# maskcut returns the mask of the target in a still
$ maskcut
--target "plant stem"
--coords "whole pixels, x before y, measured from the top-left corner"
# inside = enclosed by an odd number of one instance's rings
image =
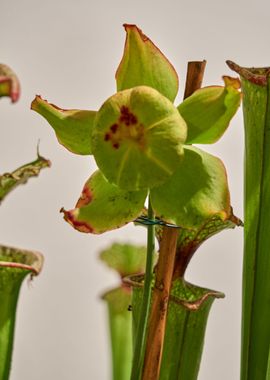
[[[174,268],[176,253],[176,245],[179,232],[178,229],[165,227],[163,231],[160,247],[159,260],[155,271],[156,277],[153,294],[153,304],[151,310],[149,328],[147,339],[142,378],[144,380],[158,380],[160,371],[165,333],[170,292],[172,283]],[[185,92],[184,98],[191,95],[196,90],[201,87],[206,61],[188,62]]]
[[[164,227],[163,237],[161,243],[158,263],[156,269],[156,277],[153,295],[153,302],[150,319],[148,336],[146,350],[147,355],[145,357],[143,376],[142,380],[151,380],[158,379],[160,370],[161,361],[167,316],[168,304],[172,281],[176,251],[176,246],[178,234],[178,230],[174,228]]]
[[[142,368],[144,359],[146,332],[149,313],[151,300],[151,285],[153,273],[153,262],[155,246],[155,229],[154,225],[149,224],[147,232],[147,255],[145,277],[142,304],[140,312],[140,315],[137,332],[135,340],[135,344],[133,360],[131,376],[131,380],[139,380],[141,377]],[[153,210],[151,204],[150,196],[149,194],[148,211],[148,219],[153,221],[154,215]]]

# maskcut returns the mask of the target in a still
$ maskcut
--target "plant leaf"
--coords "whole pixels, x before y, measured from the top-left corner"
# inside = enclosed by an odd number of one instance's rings
[[[111,340],[112,360],[112,366],[113,380],[126,380],[130,378],[132,359],[133,352],[132,345],[132,314],[128,309],[131,303],[131,290],[124,285],[114,289],[104,294],[102,298],[106,301],[108,310],[109,323]]]
[[[137,190],[156,186],[164,182],[177,168],[183,153],[183,146],[186,136],[186,124],[175,107],[168,99],[152,88],[144,86],[140,86],[132,89],[121,91],[112,96],[103,104],[96,117],[92,137],[93,153],[98,166],[108,180],[121,188],[129,190]]]
[[[22,282],[27,275],[33,276],[39,274],[42,268],[43,262],[43,256],[39,253],[0,245],[0,303],[1,307],[0,320],[0,376],[1,380],[8,380],[10,370],[13,345],[17,302]]]
[[[207,220],[218,213],[221,219],[225,220],[231,214],[230,199],[225,168],[219,159],[197,148],[185,146],[184,151],[184,158],[177,170],[166,183],[159,187],[151,189],[151,201],[155,212],[160,218],[184,228],[197,228]]]
[[[142,246],[136,246],[129,244],[124,244],[114,243],[114,244],[100,253],[100,259],[104,262],[111,268],[117,271],[120,275],[122,277],[133,274],[143,272],[145,267],[146,257],[146,247]]]
[[[126,39],[123,57],[118,68],[116,73],[117,91],[120,91],[134,87],[144,85],[149,86],[154,88],[173,102],[178,92],[178,77],[176,72],[172,65],[156,46],[152,42],[148,37],[144,35],[140,29],[135,25],[124,24],[126,32]]]
[[[215,298],[223,298],[225,294],[211,290],[202,288],[191,284],[182,279],[178,279],[173,282],[169,300],[169,304],[164,345],[159,380],[173,380],[177,379],[190,380],[197,380],[208,316],[212,304]],[[133,285],[132,300],[133,320],[134,336],[138,327],[138,323],[142,299],[142,282],[143,276],[131,276],[129,283]]]
[[[38,158],[34,161],[30,163],[24,165],[20,167],[11,173],[6,173],[0,176],[0,203],[5,198],[7,194],[19,185],[27,182],[30,177],[38,176],[40,172],[43,168],[50,167],[51,164],[50,161],[38,155]]]
[[[81,110],[71,109],[73,110],[67,110],[61,109],[54,105],[49,103],[41,98],[40,96],[36,96],[31,105],[31,109],[37,112],[45,118],[53,128],[60,144],[73,153],[83,155],[88,155],[92,154],[91,139],[92,130],[96,113],[95,111]]]
[[[10,97],[12,102],[16,102],[19,98],[20,94],[20,86],[18,78],[16,74],[7,65],[1,64],[0,65],[0,98],[5,96]]]
[[[227,77],[223,77],[225,83],[225,87],[217,86],[206,87],[196,91],[189,97],[182,102],[178,107],[180,113],[186,122],[188,127],[188,134],[186,142],[188,144],[211,144],[219,140],[224,133],[237,110],[240,104],[241,99],[241,95],[239,91],[240,83],[238,79]]]
[[[66,211],[63,209],[65,220],[71,224],[76,229],[82,232],[98,234],[114,229],[118,228],[134,220],[142,211],[147,193],[146,191],[135,192],[122,190],[116,186],[109,183],[100,171],[96,171],[89,179],[84,186],[81,196],[74,210]]]
[[[270,225],[269,221],[270,209],[270,88],[270,68],[243,68],[229,61],[228,63],[231,68],[240,74],[243,93],[243,107],[245,134],[245,189],[244,212],[245,216],[244,239],[243,284],[242,344],[241,373],[241,380],[255,379],[260,380],[265,380],[269,377],[268,362],[270,339],[270,310],[269,306],[270,292],[270,260],[269,252],[270,240]]]

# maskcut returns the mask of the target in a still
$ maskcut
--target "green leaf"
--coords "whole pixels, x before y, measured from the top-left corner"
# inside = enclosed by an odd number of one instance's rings
[[[140,29],[135,25],[124,24],[126,32],[126,39],[123,57],[118,68],[116,73],[117,91],[120,91],[134,87],[144,85],[149,86],[154,88],[173,102],[178,92],[178,77],[176,72],[172,65],[156,46],[152,42],[148,37],[144,35]]]
[[[19,98],[20,94],[20,86],[18,78],[16,74],[7,65],[1,64],[0,65],[0,98],[5,96],[10,97],[12,102],[16,102]]]
[[[100,253],[100,259],[106,263],[109,267],[117,271],[120,275],[122,277],[133,274],[143,272],[145,268],[146,256],[146,247],[141,246],[141,247],[128,244],[121,244],[115,243],[111,246]]]
[[[173,282],[170,295],[165,337],[159,380],[173,380],[177,379],[186,380],[197,380],[202,352],[207,321],[211,306],[215,298],[222,298],[225,294],[211,290],[202,288],[191,284],[182,279],[178,279]],[[133,285],[132,302],[134,335],[136,334],[141,306],[142,298],[142,276],[132,276],[130,281]]]
[[[197,148],[185,146],[184,150],[184,158],[180,166],[174,174],[166,183],[159,187],[151,190],[151,198],[153,207],[155,212],[160,218],[184,228],[197,228],[207,220],[218,213],[223,221],[231,214],[230,199],[225,168],[219,159]]]
[[[142,211],[147,193],[146,191],[135,192],[122,190],[108,182],[100,171],[96,171],[89,179],[84,186],[81,196],[74,210],[66,211],[63,209],[65,220],[71,224],[76,229],[82,232],[98,234],[114,229],[118,228],[134,220]]]
[[[123,189],[135,190],[154,187],[164,182],[177,168],[183,153],[183,144],[186,137],[186,124],[175,107],[168,99],[152,88],[141,86],[119,92],[108,99],[97,113],[92,137],[93,153],[98,166],[108,180]]]
[[[51,164],[50,161],[38,155],[38,158],[34,161],[30,163],[24,165],[17,169],[11,173],[6,173],[0,176],[0,203],[6,196],[10,192],[19,185],[26,183],[30,177],[38,176],[40,172],[43,168],[50,167]]]
[[[210,144],[219,140],[226,130],[232,118],[236,112],[240,104],[241,99],[241,95],[239,91],[240,84],[238,79],[227,77],[223,77],[225,83],[225,87],[217,86],[206,87],[198,90],[179,105],[178,110],[187,123],[188,129],[187,144]]]
[[[1,380],[8,380],[10,371],[13,345],[17,303],[21,285],[24,278],[28,275],[38,275],[42,268],[43,258],[41,254],[34,252],[3,246],[0,245],[0,303],[1,307],[0,318],[0,376]]]
[[[111,341],[112,359],[112,366],[113,380],[126,380],[130,378],[133,351],[132,346],[132,314],[128,309],[131,303],[131,289],[125,286],[122,286],[107,292],[102,298],[107,302]]]
[[[240,74],[243,93],[243,107],[245,134],[245,163],[244,238],[243,286],[242,343],[241,380],[266,380],[269,375],[268,365],[270,341],[270,309],[269,305],[270,295],[270,257],[269,253],[270,241],[270,225],[269,221],[270,209],[270,89],[270,68],[243,68],[229,61],[228,63],[231,68]]]
[[[49,103],[41,98],[40,96],[36,96],[31,105],[31,109],[35,110],[47,120],[54,130],[60,144],[73,153],[83,155],[88,155],[92,154],[91,139],[92,130],[96,113],[95,111],[81,110],[71,109],[73,110],[67,110],[61,109],[54,105]]]

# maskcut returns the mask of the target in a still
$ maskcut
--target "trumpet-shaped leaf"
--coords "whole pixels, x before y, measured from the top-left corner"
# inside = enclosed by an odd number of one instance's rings
[[[116,73],[117,91],[120,91],[134,87],[144,85],[149,86],[154,88],[173,102],[178,92],[178,77],[176,71],[167,59],[148,37],[144,35],[140,29],[135,25],[125,24],[126,38],[124,53],[121,61]]]
[[[198,375],[199,368],[208,316],[211,306],[215,298],[222,298],[225,294],[211,290],[201,288],[186,282],[182,279],[178,279],[173,282],[170,295],[165,337],[159,380],[173,380],[177,379],[190,380],[196,380]],[[131,276],[129,282],[133,287],[132,304],[134,335],[138,327],[139,316],[142,299],[142,284],[143,276]]]
[[[225,87],[217,86],[206,87],[196,91],[189,97],[182,102],[178,107],[179,112],[186,121],[188,129],[187,144],[210,144],[216,142],[223,135],[240,104],[241,99],[241,95],[239,91],[240,83],[238,79],[228,77],[224,77]]]
[[[36,252],[33,252],[10,247],[0,246],[0,327],[0,376],[1,380],[8,380],[9,376],[13,346],[14,332],[17,302],[22,281],[28,275],[38,275],[42,268],[43,260],[42,255]]]
[[[143,86],[139,86],[132,89],[119,92],[108,99],[97,113],[92,137],[93,153],[99,167],[109,181],[124,189],[135,190],[157,186],[165,181],[177,168],[183,153],[183,143],[186,137],[186,124],[174,106],[168,99],[152,88]]]
[[[243,300],[241,380],[269,380],[270,314],[269,302],[270,298],[270,257],[269,253],[270,241],[270,225],[269,221],[270,209],[270,79],[270,68],[243,68],[228,60],[229,67],[240,74],[243,93],[243,107],[245,134],[245,170],[244,249],[243,276]]]
[[[225,168],[219,159],[197,148],[185,146],[184,151],[184,158],[180,166],[174,174],[166,183],[161,186],[151,190],[151,201],[156,214],[161,218],[184,228],[197,228],[207,220],[216,214],[219,214],[221,219],[225,220],[231,212],[230,203],[230,199]]]
[[[63,210],[65,220],[71,224],[76,229],[82,232],[98,234],[110,230],[118,228],[128,223],[136,218],[141,213],[147,193],[146,191],[142,191],[138,192],[121,190],[116,186],[108,182],[100,171],[96,171],[85,184],[80,198],[74,210],[67,211]]]
[[[42,168],[50,167],[50,161],[39,156],[36,160],[21,167],[17,169],[11,173],[6,173],[0,176],[0,204],[7,194],[19,185],[27,182],[30,177],[38,176]]]
[[[92,154],[91,143],[91,135],[96,113],[95,111],[81,110],[71,109],[73,110],[67,110],[61,109],[54,105],[49,103],[41,98],[40,96],[36,96],[31,105],[31,108],[43,116],[53,128],[60,144],[73,153],[83,155],[88,155]]]
[[[132,314],[128,307],[131,305],[131,289],[122,283],[119,287],[106,292],[102,298],[107,302],[111,340],[112,356],[113,380],[125,380],[130,378],[132,358]],[[100,256],[101,260],[107,264],[111,268],[117,271],[122,278],[128,275],[144,272],[146,257],[146,248],[144,247],[127,244],[119,244],[115,243],[109,248],[101,252]]]
[[[7,65],[1,64],[0,65],[0,98],[5,96],[10,97],[12,102],[16,102],[19,98],[20,94],[20,86],[18,78],[16,74]]]

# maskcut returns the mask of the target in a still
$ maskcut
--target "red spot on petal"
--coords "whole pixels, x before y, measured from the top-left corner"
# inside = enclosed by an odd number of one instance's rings
[[[137,123],[137,119],[135,115],[131,113],[128,107],[124,106],[122,106],[120,110],[121,111],[121,115],[119,119],[119,120],[127,126],[132,125]]]
[[[114,123],[116,124],[113,124],[110,128],[110,130],[113,132],[111,133],[116,133],[116,131],[117,131],[119,126],[117,125],[119,124]]]
[[[109,141],[111,137],[110,134],[111,133],[106,133],[104,137],[105,142],[106,141]]]

